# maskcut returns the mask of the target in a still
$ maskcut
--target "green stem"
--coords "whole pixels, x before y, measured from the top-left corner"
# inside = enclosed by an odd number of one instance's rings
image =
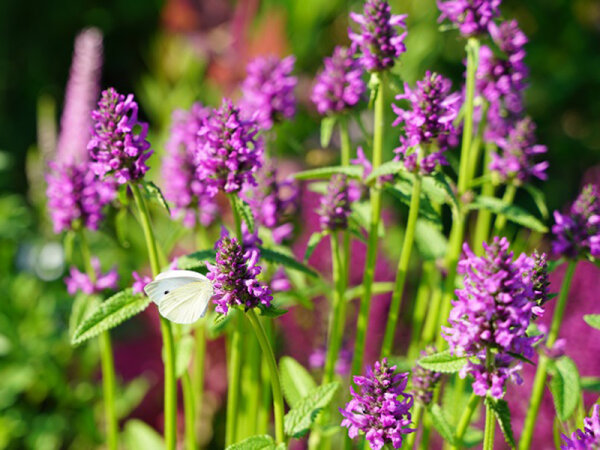
[[[412,415],[413,421],[411,425],[416,431],[411,433],[407,436],[406,447],[408,449],[413,449],[416,439],[419,427],[420,422],[423,414],[424,408],[423,410],[423,406],[420,402],[415,405]]]
[[[163,343],[164,373],[164,428],[165,448],[168,450],[175,450],[177,443],[177,389],[175,371],[175,351],[172,331],[170,322],[161,315],[160,320]],[[152,228],[149,214],[145,200],[142,196],[138,186],[134,183],[129,183],[137,207],[140,215],[140,219],[146,244],[153,276],[156,277],[160,272],[160,266],[158,256],[157,245]]]
[[[473,247],[476,254],[481,256],[483,253],[482,243],[488,240],[492,214],[490,210],[480,209],[477,214],[477,219],[474,236]],[[489,168],[491,160],[491,155],[494,150],[494,144],[486,145],[484,164],[484,175],[487,179],[481,190],[481,196],[494,197],[495,188],[491,179],[489,179],[491,172]]]
[[[344,115],[340,115],[338,119],[339,125],[339,132],[341,147],[341,165],[346,166],[350,165],[351,143],[348,128],[348,118]]]
[[[393,292],[382,346],[381,353],[381,358],[390,356],[393,346],[395,333],[400,311],[404,288],[414,240],[414,236],[419,210],[422,178],[417,174],[414,181],[407,225],[401,255],[398,264],[396,276],[396,281]]]
[[[371,300],[378,246],[378,235],[381,213],[382,201],[380,188],[376,185],[370,191],[371,216],[363,281],[364,291],[361,299],[357,321],[352,369],[352,374],[358,374],[362,372],[364,352]],[[383,139],[385,124],[385,96],[386,86],[385,73],[382,72],[374,107],[374,126],[372,166],[374,171],[381,165],[383,156]]]
[[[195,419],[196,413],[194,395],[194,391],[189,373],[186,371],[182,378],[182,385],[184,405],[185,429],[185,450],[196,450],[197,446],[196,439]]]
[[[198,323],[195,330],[195,347],[193,379],[193,386],[195,389],[195,415],[196,419],[195,430],[199,429],[201,418],[201,413],[203,406],[204,393],[205,373],[206,342],[205,325],[205,321],[201,320]]]
[[[459,420],[456,430],[455,437],[456,444],[450,448],[454,449],[458,449],[462,444],[462,440],[467,429],[471,421],[472,416],[480,401],[481,397],[480,397],[473,393],[470,398]]]
[[[242,325],[238,316],[236,322],[231,333],[230,342],[228,372],[228,383],[227,398],[226,421],[225,446],[233,445],[236,439],[236,429],[239,400],[240,377],[241,369],[242,345],[240,329]]]
[[[474,179],[480,157],[481,144],[483,140],[483,136],[487,120],[487,112],[489,108],[489,103],[485,101],[481,109],[481,119],[479,122],[475,138],[472,143],[470,151],[469,165],[468,170],[468,178],[470,182]]]
[[[529,407],[527,413],[519,446],[519,450],[525,450],[530,448],[532,442],[534,429],[539,411],[544,391],[548,367],[550,362],[549,358],[543,354],[540,354],[532,391]],[[555,344],[563,318],[569,292],[576,265],[576,260],[570,260],[565,273],[549,331],[546,345],[549,349]]]
[[[261,402],[258,414],[258,419],[257,434],[266,434],[268,430],[272,397],[270,388],[271,384],[270,377],[266,355],[262,354],[261,357],[261,369],[260,373],[261,381]],[[267,336],[271,341],[270,323],[266,322],[264,326]]]
[[[413,309],[412,320],[411,337],[408,352],[408,359],[413,360],[417,358],[419,347],[420,349],[420,337],[423,330],[423,324],[428,307],[431,306],[429,300],[431,297],[432,291],[431,287],[432,273],[435,268],[435,263],[432,261],[425,261],[423,264],[423,270],[418,290],[415,299]]]
[[[277,365],[273,351],[264,329],[254,311],[251,309],[246,312],[246,316],[251,324],[257,337],[263,353],[266,357],[270,373],[273,397],[273,401],[275,424],[275,436],[277,444],[285,443],[284,426],[284,408],[282,392],[280,382]]]
[[[423,345],[423,347],[434,341],[436,329],[440,320],[439,317],[442,299],[443,297],[443,290],[441,284],[441,277],[438,270],[433,276],[432,287],[432,291],[429,310],[426,317],[421,338]]]
[[[517,190],[517,187],[513,184],[509,184],[506,188],[503,198],[503,202],[506,206],[512,204]],[[507,219],[505,215],[498,215],[495,222],[494,229],[494,234],[498,236],[504,228],[506,224]]]
[[[103,394],[106,432],[106,442],[108,450],[116,450],[118,447],[118,437],[119,429],[115,406],[115,377],[114,359],[109,331],[105,331],[100,334],[99,338],[101,362]],[[84,230],[80,228],[79,233],[81,243],[80,246],[84,265],[89,278],[94,284],[96,281],[96,273],[91,263],[91,253],[86,239]]]
[[[494,446],[494,440],[496,424],[495,415],[490,402],[486,402],[486,412],[485,425],[483,445],[483,450],[493,450]]]
[[[242,220],[238,210],[235,206],[236,202],[235,194],[228,194],[229,199],[232,211],[234,222],[234,229],[235,233],[240,245],[242,245],[243,240],[242,227]]]

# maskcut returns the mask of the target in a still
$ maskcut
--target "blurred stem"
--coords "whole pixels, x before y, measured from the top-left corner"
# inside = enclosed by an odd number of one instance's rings
[[[260,345],[263,353],[266,357],[270,373],[273,397],[273,401],[275,424],[275,436],[277,445],[285,442],[284,425],[284,408],[282,392],[280,382],[277,365],[273,351],[264,329],[254,310],[251,309],[246,312],[246,316],[250,322],[253,328]]]
[[[477,214],[477,220],[475,229],[473,245],[475,254],[481,256],[483,253],[482,243],[488,240],[492,214],[490,210],[480,209]],[[481,193],[482,196],[493,197],[495,189],[494,185],[491,179],[489,179],[491,174],[489,167],[491,160],[491,155],[494,149],[494,144],[490,144],[486,145],[484,163],[484,169],[483,176],[487,178],[482,188]]]
[[[195,343],[194,368],[192,375],[192,384],[194,388],[195,419],[196,422],[194,426],[195,432],[200,428],[201,420],[201,413],[203,406],[204,393],[205,373],[206,343],[205,320],[199,320],[194,331]]]
[[[242,222],[239,212],[236,206],[236,201],[235,194],[228,194],[229,199],[232,211],[234,222],[234,229],[236,237],[240,246],[243,246]]]
[[[109,331],[108,330],[101,333],[99,337],[102,377],[104,408],[106,432],[106,445],[109,450],[117,450],[118,446],[118,421],[115,408],[115,377],[114,359]],[[82,227],[79,231],[81,252],[86,272],[92,283],[96,282],[96,273],[91,262],[91,255],[83,227]]]
[[[507,185],[502,201],[506,205],[512,205],[517,189],[517,187],[513,184]],[[498,215],[495,222],[494,229],[494,235],[499,235],[505,227],[507,219],[505,215]]]
[[[474,412],[480,401],[480,397],[473,393],[470,398],[462,415],[461,416],[457,426],[455,437],[455,445],[451,447],[451,448],[456,450],[462,446],[462,440],[467,429],[471,421],[472,416]]]
[[[468,180],[471,181],[474,179],[480,157],[480,152],[482,145],[483,136],[487,120],[487,112],[489,108],[489,103],[483,99],[483,104],[481,108],[481,118],[479,122],[476,134],[471,146],[470,153],[468,172]]]
[[[415,299],[413,309],[412,320],[411,337],[409,345],[408,356],[409,360],[413,360],[417,358],[418,353],[420,346],[420,338],[422,331],[423,323],[429,302],[432,292],[431,286],[432,276],[432,271],[435,270],[435,264],[431,261],[424,261],[422,269],[422,275]]]
[[[268,427],[270,418],[271,392],[270,385],[271,385],[267,359],[266,355],[262,354],[261,359],[260,375],[261,377],[261,402],[258,417],[257,434],[266,434],[268,431]],[[270,323],[267,322],[263,324],[265,331],[270,342],[272,338],[270,330]]]
[[[189,373],[186,371],[182,378],[182,382],[184,406],[185,428],[185,450],[196,450],[197,446],[195,425],[196,419],[196,412],[194,396],[194,391]]]
[[[161,330],[163,341],[164,377],[164,428],[165,448],[168,450],[175,450],[177,443],[177,389],[175,371],[175,351],[172,331],[170,322],[160,315]],[[146,203],[136,183],[129,183],[139,214],[149,256],[149,260],[154,278],[160,273],[160,267],[158,257],[157,245],[151,224],[149,214]]]
[[[361,299],[357,321],[354,351],[352,366],[352,374],[358,374],[362,372],[364,352],[371,300],[378,246],[378,235],[382,203],[380,188],[375,180],[375,184],[370,191],[371,216],[363,282],[364,291]],[[383,156],[383,144],[385,121],[386,73],[381,72],[374,108],[374,126],[373,145],[372,166],[374,171],[381,165]]]
[[[393,346],[395,333],[400,311],[407,273],[414,241],[414,237],[419,210],[422,180],[421,176],[417,173],[414,181],[408,218],[401,255],[398,264],[396,276],[396,281],[393,292],[380,356],[383,358],[390,356]]]
[[[351,149],[351,143],[348,128],[348,117],[345,115],[340,115],[338,119],[339,125],[339,132],[341,147],[341,165],[346,166],[350,165]]]
[[[493,450],[494,444],[494,438],[496,425],[495,416],[491,403],[491,399],[487,398],[484,401],[486,409],[484,436],[483,445],[483,450]],[[488,373],[494,373],[495,357],[489,346],[486,350],[486,368]]]
[[[432,284],[432,289],[430,305],[422,332],[421,339],[424,347],[433,341],[435,336],[435,332],[440,319],[439,318],[439,312],[443,295],[442,282],[439,271],[434,272]]]
[[[408,449],[413,449],[419,429],[419,425],[424,411],[423,405],[419,401],[415,406],[412,415],[413,420],[411,426],[416,430],[407,436],[406,447]]]
[[[527,413],[519,446],[519,450],[529,449],[533,438],[533,433],[542,399],[546,380],[547,372],[550,360],[546,355],[540,353],[537,370],[535,375],[529,407]],[[568,263],[552,320],[551,325],[546,344],[547,348],[552,348],[557,339],[563,318],[569,291],[571,285],[577,262],[576,260],[572,259]]]

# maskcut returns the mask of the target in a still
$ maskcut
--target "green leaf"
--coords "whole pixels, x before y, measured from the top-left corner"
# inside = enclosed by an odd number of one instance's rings
[[[403,162],[399,161],[393,161],[393,160],[382,164],[371,172],[365,181],[365,184],[370,185],[375,182],[378,177],[388,175],[393,175],[397,174],[401,172],[406,172]]]
[[[250,206],[242,199],[238,195],[233,195],[230,197],[234,200],[233,202],[233,206],[237,211],[237,212],[246,224],[247,228],[250,233],[254,233],[255,227],[255,221]]]
[[[580,382],[582,390],[593,392],[600,392],[600,377],[581,377]]]
[[[568,420],[574,412],[577,406],[581,393],[581,387],[579,379],[579,373],[575,364],[572,359],[566,356],[562,356],[554,362],[554,366],[555,370],[550,383],[550,389],[553,396],[554,402],[558,417],[562,421]]]
[[[308,261],[317,246],[321,241],[328,233],[321,231],[319,232],[315,232],[310,236],[304,256],[303,260]]]
[[[176,376],[178,379],[182,377],[186,371],[189,366],[192,356],[194,348],[194,341],[193,337],[189,335],[185,335],[177,342],[176,347],[176,355],[175,366]]]
[[[313,269],[302,263],[298,261],[292,256],[270,249],[259,246],[260,254],[261,258],[271,263],[280,264],[285,267],[289,269],[298,271],[310,276],[314,277],[318,277],[318,274]]]
[[[467,363],[469,357],[463,356],[457,356],[451,355],[449,350],[448,350],[426,356],[418,360],[417,363],[424,368],[437,372],[446,373],[455,373],[460,371],[463,366]]]
[[[399,180],[392,186],[386,186],[385,190],[391,194],[405,205],[410,206],[412,191],[412,179],[403,178]],[[440,228],[441,228],[441,217],[438,211],[433,206],[429,198],[422,192],[420,197],[419,208],[419,217],[430,222]]]
[[[144,376],[140,376],[131,381],[123,388],[119,389],[115,402],[116,415],[120,419],[127,418],[136,407],[141,403],[149,389],[150,384]]]
[[[86,319],[90,316],[93,311],[97,309],[101,302],[100,298],[95,295],[87,295],[82,293],[78,293],[74,300],[69,321],[69,335],[72,340],[77,329],[83,322]]]
[[[280,373],[283,392],[286,401],[291,408],[297,407],[304,398],[317,387],[316,383],[308,371],[299,363],[295,359],[285,356],[280,359],[279,364]]]
[[[371,225],[370,223],[371,219],[371,206],[369,201],[358,201],[351,204],[352,211],[350,217],[350,221],[356,223],[360,228],[365,230],[369,230]],[[380,221],[378,231],[378,237],[383,238],[385,235],[385,229],[383,221]]]
[[[495,399],[489,396],[485,398],[486,404],[490,405],[498,421],[501,430],[504,436],[506,441],[513,449],[516,445],[512,429],[510,412],[508,405],[506,401],[501,399]]]
[[[286,313],[288,312],[288,310],[276,306],[272,303],[270,307],[262,307],[262,309],[259,305],[260,314],[261,316],[275,318],[281,316]]]
[[[125,447],[129,450],[164,450],[165,446],[162,437],[150,426],[138,419],[132,419],[127,422],[123,433],[124,437]]]
[[[538,210],[542,216],[542,218],[547,219],[549,216],[549,212],[546,203],[545,194],[539,189],[530,184],[526,184],[522,186],[531,196]]]
[[[131,287],[114,295],[100,304],[77,328],[73,336],[71,341],[73,345],[77,345],[89,339],[99,335],[101,333],[115,327],[126,320],[146,309],[152,300],[142,294],[133,294]]]
[[[277,446],[273,438],[269,435],[257,435],[245,439],[237,443],[228,446],[225,450],[277,450]]]
[[[293,175],[294,178],[300,180],[327,179],[336,174],[343,174],[350,178],[357,179],[362,178],[363,168],[359,166],[354,165],[352,166],[333,166],[314,169],[299,172]]]
[[[415,242],[420,253],[424,260],[436,260],[445,256],[447,251],[448,241],[442,232],[429,221],[418,218],[415,231]]]
[[[284,423],[285,433],[289,436],[296,438],[302,437],[308,431],[321,409],[328,405],[332,399],[339,386],[338,382],[331,383],[319,386],[310,391],[303,399],[284,416]]]
[[[143,181],[143,185],[145,190],[148,197],[157,201],[161,206],[165,208],[171,216],[171,212],[167,202],[161,190],[156,184],[151,181]]]
[[[336,116],[326,116],[321,120],[320,135],[320,143],[322,148],[327,148],[329,145],[333,132],[333,131],[337,118]]]
[[[590,326],[598,330],[600,330],[600,314],[590,314],[588,315],[584,315],[584,321]]]
[[[445,174],[441,172],[437,172],[432,176],[423,177],[422,186],[423,192],[430,198],[432,202],[440,204],[445,203],[449,205],[454,210],[458,210],[458,202],[454,190],[451,185],[451,182]]]
[[[472,203],[468,205],[468,209],[483,209],[488,210],[497,215],[504,215],[508,220],[538,232],[544,233],[548,231],[547,227],[535,217],[523,209],[515,205],[509,204],[505,204],[502,200],[493,197],[479,196]]]
[[[182,256],[177,259],[177,267],[182,270],[197,270],[205,267],[207,261],[214,262],[216,255],[216,251],[213,249],[206,249]]]
[[[465,433],[463,437],[462,442],[465,447],[470,448],[475,446],[482,442],[484,435],[483,431],[477,428],[469,427]]]
[[[227,326],[231,321],[233,316],[239,312],[237,310],[232,308],[229,311],[227,315],[222,314],[214,311],[208,316],[206,318],[206,331],[208,339],[215,339],[221,335],[225,330]]]
[[[447,443],[451,445],[455,445],[455,440],[453,431],[452,427],[448,422],[442,410],[438,404],[434,403],[428,407],[428,411],[431,417],[433,425],[440,435]]]

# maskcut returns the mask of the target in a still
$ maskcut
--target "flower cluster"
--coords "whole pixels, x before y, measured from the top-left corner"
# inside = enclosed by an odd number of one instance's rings
[[[534,307],[532,311],[536,318],[543,315],[543,305],[550,299],[549,288],[548,265],[546,253],[539,253],[535,250],[533,256],[534,264],[532,276],[533,290],[534,297],[533,298],[537,306]]]
[[[92,281],[88,275],[79,271],[76,267],[70,267],[70,275],[65,278],[68,294],[73,295],[80,291],[88,295],[99,293],[106,289],[116,289],[119,277],[115,268],[104,274],[101,273],[100,263],[97,257],[93,257],[91,261],[92,267],[95,273],[96,280]]]
[[[561,435],[562,439],[564,442],[561,446],[561,450],[595,450],[600,449],[600,405],[595,403],[591,416],[584,419],[583,429],[578,429],[572,434],[570,438],[564,434]]]
[[[242,108],[245,114],[255,119],[259,127],[266,130],[270,129],[274,124],[286,119],[292,118],[295,113],[296,101],[294,90],[297,83],[297,78],[291,75],[295,62],[295,56],[290,56],[280,59],[274,56],[256,58],[247,65],[247,76],[241,87],[243,94],[243,103]]]
[[[424,80],[416,82],[416,88],[412,89],[405,82],[405,92],[397,96],[397,100],[408,100],[411,109],[403,109],[395,105],[391,105],[398,116],[393,123],[394,127],[404,122],[404,136],[400,136],[401,145],[396,151],[402,159],[408,170],[412,171],[419,170],[424,174],[431,174],[438,164],[446,164],[443,152],[450,146],[457,145],[457,133],[453,123],[458,114],[460,108],[461,98],[459,93],[450,93],[451,81],[437,74],[427,71]],[[419,161],[419,146],[424,153]],[[430,145],[437,150],[432,152],[427,151]]]
[[[213,300],[216,306],[215,310],[219,313],[227,314],[230,307],[243,306],[246,310],[257,307],[270,307],[272,297],[269,288],[256,279],[262,269],[257,263],[259,258],[259,252],[255,247],[245,252],[236,239],[224,234],[216,244],[216,265],[207,264],[209,271],[206,277],[213,282],[214,290]]]
[[[351,368],[353,353],[351,349],[342,347],[339,351],[334,368],[336,374],[343,376],[349,375]],[[309,357],[309,366],[314,369],[323,368],[326,361],[326,348],[320,347],[313,350]]]
[[[148,128],[148,123],[138,121],[138,105],[134,100],[133,93],[126,96],[119,94],[113,87],[103,91],[97,109],[90,114],[94,123],[91,138],[87,146],[92,163],[91,168],[99,176],[103,178],[107,175],[112,175],[119,184],[141,179],[148,170],[146,162],[153,152],[150,148],[150,144],[146,139]]]
[[[73,56],[69,79],[66,88],[63,112],[61,118],[61,129],[56,148],[56,160],[62,162],[83,161],[88,159],[86,147],[90,137],[90,129],[92,125],[90,114],[94,107],[99,91],[99,80],[102,64],[102,34],[97,28],[88,28],[79,33],[75,41]]]
[[[244,120],[240,117],[240,109],[229,100],[224,100],[220,109],[215,109],[208,117],[204,119],[198,133],[198,142],[196,154],[197,176],[204,183],[207,195],[214,197],[221,189],[227,193],[235,193],[240,191],[245,183],[255,186],[254,174],[262,165],[263,143],[257,136],[256,124],[252,121]]]
[[[519,120],[509,132],[507,137],[500,138],[498,144],[501,149],[501,154],[493,153],[489,168],[498,177],[504,182],[509,181],[517,185],[521,185],[526,183],[533,177],[544,180],[548,177],[545,172],[548,167],[548,162],[544,161],[536,163],[535,160],[538,156],[547,152],[547,146],[536,144],[535,131],[535,124],[528,116],[523,119]]]
[[[350,109],[358,103],[366,89],[366,86],[362,78],[363,70],[354,57],[354,49],[338,46],[331,57],[325,58],[324,63],[324,68],[316,77],[311,96],[311,100],[316,106],[319,113],[323,115],[329,115],[339,113]]]
[[[475,255],[466,243],[464,246],[464,256],[458,266],[458,272],[464,275],[464,288],[456,291],[457,300],[453,301],[453,307],[449,319],[450,327],[444,327],[444,337],[448,342],[452,353],[461,356],[466,355],[478,358],[482,364],[468,362],[461,375],[471,374],[475,379],[473,390],[477,395],[485,396],[487,392],[497,398],[503,397],[505,382],[510,376],[520,383],[517,372],[521,365],[510,366],[515,358],[510,354],[518,354],[530,359],[534,353],[533,345],[540,337],[527,337],[526,332],[536,306],[533,279],[534,260],[523,254],[513,261],[513,253],[508,251],[509,243],[505,238],[495,238],[490,246],[484,243],[485,255],[481,257]],[[488,360],[491,353],[493,360]]]
[[[588,254],[595,258],[600,258],[600,193],[596,185],[586,185],[570,210],[568,214],[563,214],[557,211],[554,212],[555,223],[551,229],[555,237],[552,243],[553,254],[570,258],[586,257]]]
[[[417,364],[413,370],[411,378],[413,395],[414,395],[415,399],[425,406],[430,404],[433,398],[433,393],[437,384],[441,379],[441,373],[424,368],[417,363]],[[436,353],[435,347],[431,346],[421,352],[421,357],[423,357]]]
[[[363,432],[372,449],[379,450],[386,444],[390,444],[395,448],[401,448],[404,435],[415,431],[410,428],[411,420],[410,410],[413,404],[413,396],[405,392],[408,379],[408,373],[395,373],[396,366],[389,366],[384,358],[381,362],[376,362],[372,368],[368,367],[365,376],[354,376],[354,382],[360,389],[360,394],[350,387],[352,398],[340,412],[344,418],[341,425],[347,427],[349,438],[358,437],[359,431]]]
[[[320,219],[320,223],[323,230],[334,231],[346,229],[348,225],[348,219],[351,213],[351,202],[347,177],[344,175],[338,174],[331,177],[326,194],[322,197],[319,211]]]
[[[132,285],[132,292],[135,294],[139,293],[143,293],[144,291],[145,286],[151,282],[152,282],[152,278],[150,276],[140,275],[135,270],[132,274],[134,281]]]
[[[197,170],[196,157],[197,135],[204,121],[211,111],[196,102],[189,111],[178,110],[173,113],[173,120],[168,141],[165,146],[166,153],[163,159],[162,174],[165,198],[174,204],[173,216],[183,215],[183,225],[192,228],[198,224],[208,227],[214,220],[218,211],[216,201],[207,194],[206,186],[196,175]]]
[[[438,1],[438,7],[441,12],[439,19],[440,22],[446,18],[455,24],[458,28],[461,34],[466,37],[484,33],[493,19],[499,15],[499,6],[502,0],[454,0]]]
[[[350,18],[360,25],[360,33],[355,33],[349,30],[349,36],[352,42],[360,49],[361,53],[359,60],[363,67],[368,71],[374,72],[383,71],[392,67],[399,56],[406,51],[404,40],[406,36],[406,31],[399,35],[394,27],[406,28],[406,15],[392,15],[390,6],[386,0],[366,0],[364,7],[364,15],[350,13]]]
[[[82,226],[92,230],[97,230],[103,216],[102,210],[104,206],[114,199],[116,193],[114,183],[98,179],[91,170],[88,163],[65,163],[61,164],[50,162],[50,171],[46,174],[48,207],[53,224],[55,234]]]
[[[253,212],[255,219],[263,226],[272,230],[273,240],[278,244],[290,237],[293,231],[291,220],[298,210],[300,190],[296,182],[291,179],[279,180],[277,170],[274,164],[269,161],[256,173],[256,186],[246,189],[243,193]]]

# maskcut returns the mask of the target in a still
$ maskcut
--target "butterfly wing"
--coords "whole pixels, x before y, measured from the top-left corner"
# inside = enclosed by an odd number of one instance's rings
[[[173,322],[180,324],[190,324],[195,322],[206,314],[208,304],[213,294],[213,288],[212,283],[208,280],[194,281],[176,289],[164,296],[159,305],[159,311],[162,316]]]
[[[165,296],[169,294],[173,291],[186,285],[187,284],[197,282],[208,282],[208,279],[203,275],[196,272],[184,270],[171,270],[160,274],[150,283],[144,287],[144,291],[153,302],[159,305]]]

